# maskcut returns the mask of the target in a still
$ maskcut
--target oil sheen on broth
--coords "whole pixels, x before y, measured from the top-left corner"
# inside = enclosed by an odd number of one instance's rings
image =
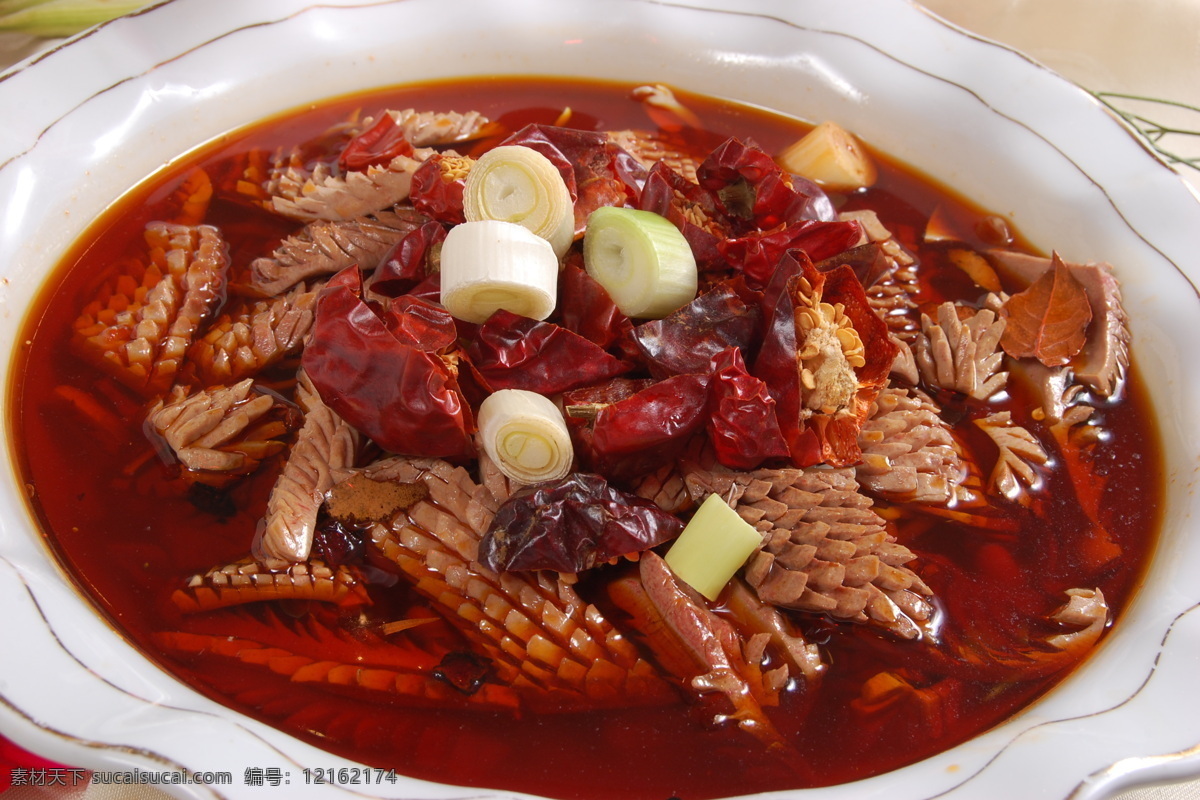
[[[532,79],[493,79],[417,86],[332,101],[238,131],[172,163],[103,214],[49,281],[27,321],[12,395],[17,456],[50,546],[95,603],[136,646],[184,682],[224,704],[345,757],[424,779],[574,798],[707,798],[840,783],[885,772],[954,746],[1015,714],[1068,674],[1090,646],[1077,647],[1090,618],[1055,618],[1071,590],[1084,590],[1075,602],[1105,598],[1096,630],[1126,607],[1153,545],[1163,481],[1156,435],[1134,364],[1105,386],[1081,381],[1080,354],[1065,369],[998,353],[990,370],[1010,373],[981,398],[917,368],[915,385],[885,367],[850,437],[865,455],[847,466],[805,466],[805,481],[835,474],[853,483],[774,504],[851,507],[859,533],[821,541],[784,577],[809,581],[788,609],[775,610],[769,570],[799,556],[790,544],[736,581],[753,608],[738,610],[729,588],[716,602],[649,591],[649,565],[618,557],[563,580],[553,573],[514,573],[507,589],[576,598],[622,638],[610,692],[579,693],[571,675],[570,636],[604,638],[588,622],[546,648],[568,662],[533,652],[555,626],[531,612],[513,613],[540,630],[487,640],[475,611],[489,602],[448,598],[441,563],[391,561],[361,519],[319,513],[314,551],[357,582],[342,595],[271,589],[261,577],[242,593],[191,590],[209,569],[247,560],[306,413],[296,394],[299,351],[285,353],[249,377],[274,404],[233,447],[213,446],[196,458],[229,455],[242,465],[223,473],[188,468],[145,420],[174,383],[199,391],[217,367],[193,364],[206,333],[256,304],[249,266],[310,223],[268,210],[271,163],[292,153],[302,182],[319,162],[340,175],[339,156],[386,109],[481,113],[491,122],[470,140],[432,148],[474,156],[509,138],[562,126],[590,131],[635,131],[673,157],[677,175],[720,151],[701,172],[720,188],[686,202],[678,184],[668,198],[678,209],[717,197],[727,227],[713,238],[742,239],[722,267],[702,262],[700,292],[733,285],[721,307],[754,328],[741,354],[752,373],[767,329],[769,282],[740,276],[742,264],[766,252],[773,271],[786,249],[759,239],[752,199],[768,194],[755,152],[776,155],[809,127],[756,109],[678,93],[686,112],[633,95],[631,86]],[[997,218],[873,152],[879,175],[870,188],[829,194],[835,214],[870,209],[889,235],[849,258],[839,252],[812,257],[823,270],[841,260],[873,273],[865,292],[888,337],[858,333],[868,351],[897,338],[917,354],[953,322],[937,315],[946,300],[963,323],[1025,291],[1031,279],[1007,268],[1003,253],[1029,251]],[[187,355],[156,391],[105,368],[102,340],[81,348],[79,329],[116,331],[124,309],[153,303],[146,266],[178,231],[151,242],[146,225],[164,220],[212,225],[229,262],[208,314],[195,330],[171,329]],[[676,453],[650,480],[621,467],[609,483],[622,492],[675,497],[716,485],[765,531],[774,524],[745,488],[714,457],[702,424],[660,448]],[[712,624],[729,626],[737,640],[721,656],[754,698],[754,708],[734,710],[720,686],[701,691],[696,677],[728,674],[695,654],[718,641]],[[617,320],[597,348],[627,365],[615,380],[640,381],[622,396],[666,376],[638,355],[636,329]],[[925,398],[922,432],[881,460],[886,398]],[[499,371],[472,378],[462,362],[480,354],[477,327],[459,324],[454,344],[462,398],[475,405]],[[592,139],[569,140],[601,166],[587,176],[612,189],[614,155]],[[919,462],[924,495],[885,480],[892,464]],[[785,642],[819,654],[821,668],[808,675],[784,654]],[[850,612],[821,603],[864,592],[881,606]],[[390,455],[361,440],[346,475]],[[431,152],[384,136],[365,143],[367,152],[392,144],[419,163]],[[425,271],[400,286],[438,309]],[[571,302],[556,312],[599,326],[596,308]],[[793,463],[776,455],[753,468],[777,481]],[[679,349],[710,341],[691,330],[664,338]],[[577,286],[585,286],[577,242],[565,260]],[[569,389],[566,404],[595,397],[596,385]],[[395,478],[379,477],[386,489],[442,478]],[[482,480],[475,459],[455,458],[472,482]],[[674,618],[685,605],[704,621],[698,628]],[[730,136],[753,149],[749,155],[720,149]],[[436,246],[415,262],[423,271],[436,262]],[[575,419],[574,432],[587,437],[595,421]],[[837,428],[817,410],[805,424]],[[845,462],[846,436],[827,435]],[[328,272],[307,278],[306,290],[331,279]],[[366,277],[378,264],[351,258]],[[686,385],[711,394],[715,379]],[[595,454],[579,445],[581,470]],[[783,631],[763,636],[765,618]],[[487,570],[459,558],[458,570]]]

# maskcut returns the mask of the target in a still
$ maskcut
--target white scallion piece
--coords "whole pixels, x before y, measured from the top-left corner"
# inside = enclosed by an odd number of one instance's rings
[[[756,529],[744,520],[718,495],[712,494],[705,499],[666,554],[665,560],[676,576],[707,598],[715,601],[724,587],[750,556],[762,543],[762,536]]]
[[[860,142],[850,133],[835,123],[827,121],[818,125],[806,135],[782,151],[775,160],[780,167],[793,174],[808,178],[824,188],[834,191],[849,191],[867,187],[873,184],[877,177],[877,169],[872,159]]]
[[[559,262],[548,242],[515,223],[487,220],[459,224],[449,231],[443,243],[440,258],[441,302],[453,316],[469,322],[481,323],[499,308],[524,316],[543,320],[555,309]]]
[[[669,220],[653,212],[621,207],[600,207],[588,216],[583,245],[585,270],[603,286],[619,309],[630,318],[661,318],[695,299],[698,283],[696,262],[690,246],[681,232]]]
[[[464,185],[464,216],[467,221],[500,220],[521,225],[549,242],[557,258],[562,258],[572,243],[575,230],[574,207],[569,190],[558,168],[545,156],[532,148],[516,145],[504,145],[485,152],[472,166]]]
[[[574,456],[570,435],[562,414],[552,401],[538,393],[516,389],[504,389],[489,395],[480,405],[477,420],[482,444],[487,454],[505,475],[518,482],[528,484],[561,479],[570,472]]]

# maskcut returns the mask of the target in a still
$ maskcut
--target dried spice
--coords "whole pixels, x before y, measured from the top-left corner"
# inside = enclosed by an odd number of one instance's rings
[[[597,344],[558,325],[521,316],[501,309],[490,316],[479,328],[467,351],[470,362],[493,390],[522,389],[548,395],[604,381],[627,371],[628,365],[605,351]]]
[[[399,125],[392,114],[384,113],[372,126],[349,141],[338,158],[338,165],[344,170],[364,170],[372,166],[385,166],[394,158],[401,155],[412,157],[414,153],[413,145],[407,140],[403,127]]]
[[[423,456],[460,457],[472,455],[473,414],[459,387],[456,367],[441,353],[455,342],[453,321],[445,311],[410,296],[389,306],[371,306],[362,299],[362,277],[355,267],[333,277],[318,299],[312,339],[303,356],[303,366],[324,401],[349,423],[387,450]]]
[[[532,487],[515,494],[498,511],[490,528],[480,540],[479,561],[494,572],[546,569],[569,573],[576,573],[621,556],[640,552],[677,536],[684,524],[647,500],[627,494],[609,485],[602,477],[593,474],[575,473],[560,481]]]

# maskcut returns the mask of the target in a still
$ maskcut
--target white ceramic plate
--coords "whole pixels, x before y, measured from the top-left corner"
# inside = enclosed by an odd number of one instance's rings
[[[1170,481],[1163,538],[1143,590],[1096,654],[1063,684],[1021,715],[961,746],[910,767],[859,783],[786,795],[820,798],[1098,798],[1126,785],[1199,773],[1200,705],[1193,674],[1200,659],[1200,539],[1193,534],[1200,446],[1200,364],[1193,325],[1200,307],[1194,283],[1200,272],[1200,206],[1182,182],[1082,91],[1015,52],[956,30],[909,3],[886,0],[836,4],[819,0],[673,3],[650,0],[355,0],[247,2],[175,0],[101,27],[0,77],[0,341],[13,342],[30,298],[64,250],[108,203],[169,159],[231,128],[321,97],[434,77],[498,73],[597,76],[632,82],[653,81],[760,105],[811,120],[834,119],[877,146],[1011,219],[1036,246],[1057,248],[1068,260],[1106,260],[1116,265],[1132,320],[1136,358],[1154,393]],[[170,787],[180,797],[374,797],[372,787],[304,786],[300,767],[351,765],[199,696],[141,657],[75,591],[39,540],[11,465],[5,460],[0,480],[0,732],[60,761],[95,768],[230,772],[232,785]],[[412,782],[386,787],[380,796],[414,798],[492,797],[484,791]],[[279,767],[291,777],[286,787],[246,785],[245,767]]]

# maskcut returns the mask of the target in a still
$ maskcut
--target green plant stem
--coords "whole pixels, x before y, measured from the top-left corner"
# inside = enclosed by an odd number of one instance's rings
[[[32,36],[49,38],[70,36],[87,28],[133,11],[145,5],[145,0],[0,0],[0,31],[25,33]]]
[[[1191,137],[1200,136],[1200,130],[1170,126],[1154,120],[1142,113],[1138,113],[1120,108],[1112,101],[1117,100],[1126,100],[1183,110],[1195,113],[1200,117],[1200,107],[1182,102],[1125,93],[1094,91],[1090,93],[1106,107],[1125,121],[1146,141],[1149,146],[1169,163],[1185,165],[1194,169],[1200,170],[1200,157],[1185,157],[1165,147],[1162,141],[1169,136],[1184,136]]]

